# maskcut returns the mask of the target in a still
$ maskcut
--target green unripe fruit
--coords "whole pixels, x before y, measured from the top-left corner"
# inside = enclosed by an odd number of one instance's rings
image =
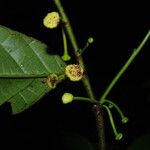
[[[74,97],[71,93],[64,93],[62,97],[62,100],[63,104],[67,104],[72,102]]]
[[[124,123],[127,123],[128,122],[128,118],[126,117],[125,117],[121,120],[123,124]]]
[[[115,138],[117,140],[121,140],[123,136],[122,133],[118,133]]]

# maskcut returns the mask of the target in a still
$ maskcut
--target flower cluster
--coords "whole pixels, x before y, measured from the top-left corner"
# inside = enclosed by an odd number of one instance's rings
[[[55,12],[51,12],[50,14],[49,12],[43,20],[43,23],[45,27],[52,29],[52,28],[56,28],[58,25],[60,21],[60,18],[59,13]]]
[[[84,71],[82,67],[80,65],[74,64],[69,64],[71,65],[67,65],[67,67],[65,69],[65,73],[68,78],[72,81],[78,81],[82,79]]]

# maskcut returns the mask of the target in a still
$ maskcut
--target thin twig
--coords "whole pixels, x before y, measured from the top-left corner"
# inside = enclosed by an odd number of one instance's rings
[[[107,96],[110,92],[114,86],[123,74],[127,69],[131,63],[132,63],[135,58],[139,53],[149,38],[150,36],[150,29],[141,43],[138,47],[138,48],[134,50],[132,54],[121,69],[113,79],[106,89],[103,95],[101,96],[100,101],[102,104],[103,102],[106,98]]]

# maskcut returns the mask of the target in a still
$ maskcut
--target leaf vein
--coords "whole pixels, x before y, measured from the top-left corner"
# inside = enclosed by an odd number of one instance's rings
[[[46,63],[45,64],[41,56],[39,55],[38,54],[32,47],[30,44],[36,41],[34,40],[29,43],[22,37],[22,38],[32,50],[36,56],[38,58],[39,58],[41,64],[43,65],[47,72],[51,72],[49,69],[49,68]]]

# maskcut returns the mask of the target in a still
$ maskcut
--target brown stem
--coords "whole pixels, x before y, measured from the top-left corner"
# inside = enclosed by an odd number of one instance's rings
[[[102,105],[100,104],[96,104],[94,105],[93,106],[93,111],[95,116],[97,128],[98,132],[99,140],[98,144],[99,150],[105,150],[105,138],[104,127],[103,112]]]

